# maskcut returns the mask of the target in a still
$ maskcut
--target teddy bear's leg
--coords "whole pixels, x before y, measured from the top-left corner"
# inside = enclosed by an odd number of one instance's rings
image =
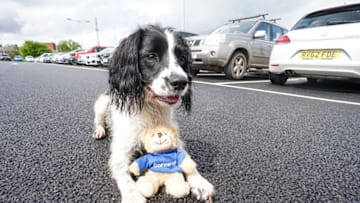
[[[185,196],[189,194],[190,190],[190,186],[189,185],[185,180],[182,173],[174,173],[172,177],[165,181],[166,193],[171,195],[175,198],[180,198]]]
[[[137,180],[136,184],[139,191],[146,197],[150,197],[157,193],[157,192],[159,188],[159,181],[157,178],[153,177],[146,176],[142,176]]]

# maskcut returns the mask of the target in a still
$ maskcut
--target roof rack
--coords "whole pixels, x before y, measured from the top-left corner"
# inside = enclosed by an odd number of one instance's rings
[[[275,18],[267,20],[270,21],[274,23],[278,23],[276,22],[283,19],[281,18]]]
[[[264,20],[266,15],[267,17],[268,13],[264,13],[266,14],[261,14],[253,16],[240,18],[236,19],[230,19],[229,22],[236,23],[234,22],[239,22],[243,20],[252,19],[262,17]]]

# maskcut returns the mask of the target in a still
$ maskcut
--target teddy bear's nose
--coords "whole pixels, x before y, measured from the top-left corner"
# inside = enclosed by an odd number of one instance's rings
[[[159,138],[161,138],[163,134],[159,132],[158,135]]]

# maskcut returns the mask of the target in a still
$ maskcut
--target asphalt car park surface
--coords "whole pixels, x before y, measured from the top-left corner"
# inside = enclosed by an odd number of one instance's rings
[[[193,111],[189,116],[180,110],[176,111],[180,129],[189,152],[198,164],[200,172],[214,184],[217,191],[213,202],[360,202],[360,129],[360,98],[359,89],[351,83],[339,83],[343,86],[327,85],[325,81],[314,85],[295,80],[284,86],[272,86],[265,77],[249,76],[242,83],[225,80],[220,76],[207,74],[194,77],[194,98]],[[0,131],[1,135],[0,150],[0,202],[118,202],[120,195],[107,167],[109,138],[99,141],[91,139],[93,117],[92,106],[97,96],[106,89],[107,72],[99,69],[88,69],[46,64],[0,62]],[[150,202],[197,202],[191,197],[175,200],[161,194],[150,200]],[[332,99],[328,101],[313,99],[314,97]],[[296,97],[295,94],[308,96],[312,98]],[[347,101],[352,103],[335,102],[331,100]],[[278,94],[274,92],[283,92],[292,94]]]

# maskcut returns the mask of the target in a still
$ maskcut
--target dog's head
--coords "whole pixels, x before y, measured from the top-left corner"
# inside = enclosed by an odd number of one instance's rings
[[[162,106],[174,106],[181,100],[182,105],[186,111],[190,111],[191,107],[191,98],[192,94],[191,89],[191,54],[188,46],[185,40],[171,31],[154,25],[148,25],[148,26],[140,28],[135,32],[122,41],[113,54],[109,72],[110,93],[113,101],[120,109],[131,113],[140,110],[143,106],[145,101],[145,97],[153,99],[151,100]]]

